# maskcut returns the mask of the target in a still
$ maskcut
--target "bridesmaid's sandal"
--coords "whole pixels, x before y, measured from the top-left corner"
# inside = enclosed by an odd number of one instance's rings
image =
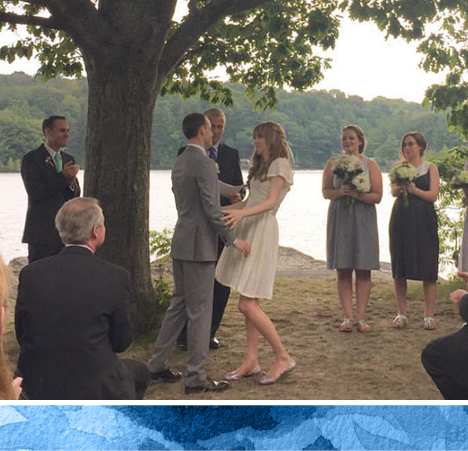
[[[402,314],[398,314],[393,321],[392,326],[396,329],[401,329],[405,328],[408,324],[408,320],[407,316]]]
[[[342,332],[352,332],[353,328],[353,318],[344,318],[344,319],[343,323],[339,326],[339,331]]]
[[[366,323],[365,319],[359,319],[361,320],[356,320],[356,327],[358,332],[367,333],[367,332],[371,332],[372,330],[371,326],[367,323]]]
[[[424,320],[424,329],[427,330],[434,330],[438,327],[437,326],[435,319],[432,317],[425,317]]]

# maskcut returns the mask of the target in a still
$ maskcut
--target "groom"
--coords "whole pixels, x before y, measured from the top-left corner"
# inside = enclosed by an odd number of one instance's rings
[[[167,360],[179,334],[188,319],[188,339],[187,372],[185,380],[185,394],[206,391],[218,392],[227,389],[230,385],[225,381],[215,381],[207,377],[204,366],[209,349],[210,327],[212,312],[212,298],[219,236],[227,246],[233,245],[246,256],[251,251],[248,243],[238,238],[223,222],[221,208],[216,164],[207,156],[206,151],[212,144],[212,135],[211,124],[205,115],[198,113],[192,113],[185,117],[182,124],[183,131],[189,142],[183,154],[176,160],[172,172],[172,181],[178,217],[171,248],[173,263],[174,289],[173,297],[165,315],[155,346],[155,352],[149,363],[149,368],[153,379],[161,379],[167,382],[174,382],[180,379],[182,375],[168,366]]]

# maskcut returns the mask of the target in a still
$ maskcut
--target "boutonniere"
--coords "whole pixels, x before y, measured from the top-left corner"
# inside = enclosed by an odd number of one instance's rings
[[[217,162],[214,162],[217,173],[219,174],[220,172],[219,166]]]
[[[44,162],[45,164],[51,166],[49,167],[55,168],[55,165],[53,160],[51,156],[48,156],[45,160]]]

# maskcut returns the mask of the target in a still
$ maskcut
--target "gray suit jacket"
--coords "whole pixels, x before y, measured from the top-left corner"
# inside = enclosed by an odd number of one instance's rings
[[[171,253],[172,257],[181,260],[207,262],[217,260],[217,235],[221,238],[226,245],[232,245],[236,237],[235,233],[225,226],[221,210],[218,180],[218,176],[215,163],[207,157],[205,152],[198,148],[189,144],[184,152],[177,159],[172,170],[172,182],[178,216],[172,243]]]

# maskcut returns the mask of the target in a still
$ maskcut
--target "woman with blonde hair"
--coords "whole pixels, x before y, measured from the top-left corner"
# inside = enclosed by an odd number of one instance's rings
[[[13,381],[9,370],[7,361],[4,354],[2,341],[0,338],[0,400],[17,400],[21,392],[21,386],[22,378],[15,378]],[[10,291],[10,272],[0,253],[0,335],[3,335],[4,331],[5,313],[5,307]]]
[[[259,380],[259,385],[270,385],[275,383],[280,377],[293,370],[296,364],[286,350],[274,325],[260,307],[260,299],[272,299],[273,288],[279,248],[278,225],[275,215],[280,205],[293,183],[293,176],[290,150],[283,128],[276,122],[264,122],[254,127],[253,134],[255,151],[252,157],[248,178],[249,195],[247,200],[232,205],[224,209],[226,224],[235,229],[238,237],[247,241],[251,246],[251,254],[246,258],[239,258],[230,247],[224,249],[216,269],[216,278],[222,284],[236,289],[240,295],[238,307],[245,318],[247,341],[247,354],[241,366],[224,376],[229,380],[237,380],[260,373],[258,346],[259,333],[265,338],[274,351],[275,359],[273,366]]]

